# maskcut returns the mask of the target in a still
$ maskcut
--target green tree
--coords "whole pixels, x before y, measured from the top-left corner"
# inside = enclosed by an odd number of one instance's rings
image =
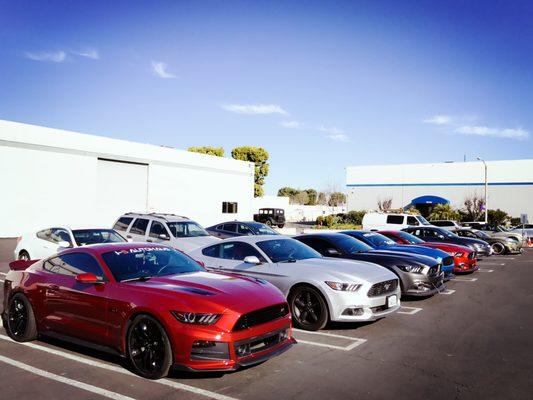
[[[467,197],[464,201],[465,217],[465,221],[476,221],[481,218],[484,212],[483,209],[485,204],[484,199],[476,195]]]
[[[306,189],[306,190],[308,197],[308,202],[305,204],[311,205],[315,205],[317,204],[318,194],[316,190],[314,189]]]
[[[224,155],[224,149],[221,147],[202,146],[200,147],[190,147],[189,146],[188,151],[193,152],[210,155],[221,157],[225,156]]]
[[[326,205],[327,203],[327,197],[325,193],[324,192],[320,192],[317,199],[316,204],[322,205]]]
[[[429,215],[429,220],[452,220],[456,221],[460,220],[461,216],[458,211],[454,209],[451,205],[447,204],[438,204],[434,206]]]
[[[328,201],[328,205],[331,206],[338,206],[346,203],[346,196],[344,193],[340,192],[332,192],[330,196]]]
[[[255,169],[254,178],[255,182],[254,189],[254,197],[262,197],[264,193],[263,186],[265,181],[265,177],[268,175],[269,169],[269,164],[267,163],[269,156],[268,152],[264,149],[259,147],[245,146],[234,148],[231,153],[231,154],[234,159],[252,162],[255,164]]]
[[[488,213],[488,221],[489,225],[494,226],[505,224],[509,219],[510,221],[510,216],[505,212],[499,209],[494,210],[489,208]]]
[[[277,196],[285,197],[289,197],[291,199],[300,191],[296,189],[291,187],[283,187],[279,189],[278,192]]]
[[[299,191],[294,197],[294,202],[297,204],[305,205],[308,204],[309,201],[309,197],[307,192],[305,191]]]

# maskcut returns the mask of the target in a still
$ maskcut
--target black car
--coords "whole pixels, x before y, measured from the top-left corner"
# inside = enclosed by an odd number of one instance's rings
[[[376,250],[364,243],[350,236],[339,233],[318,233],[297,236],[293,238],[313,248],[324,256],[370,262],[383,266],[398,276],[401,285],[402,295],[417,296],[430,296],[444,289],[443,282],[444,275],[437,260],[427,256],[383,250]]]
[[[493,251],[490,245],[486,241],[473,238],[461,237],[454,233],[444,229],[436,227],[409,227],[402,230],[407,232],[422,239],[422,240],[430,242],[437,242],[452,243],[469,247],[473,250],[475,250],[478,255],[487,256],[491,255]]]
[[[279,228],[283,228],[286,222],[284,210],[277,208],[261,208],[258,213],[253,215],[253,221],[263,223],[269,226],[278,226]]]
[[[225,238],[250,235],[278,235],[278,233],[268,226],[264,224],[252,221],[240,222],[242,221],[230,221],[206,228],[206,230],[210,235],[221,238]]]

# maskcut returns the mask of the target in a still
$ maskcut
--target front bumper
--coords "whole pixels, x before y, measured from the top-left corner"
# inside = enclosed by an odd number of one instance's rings
[[[454,270],[455,274],[470,273],[475,271],[479,268],[477,263],[477,259],[476,257],[472,258],[464,257],[456,257],[454,258],[455,262],[455,265]]]
[[[408,296],[423,297],[428,297],[433,295],[443,290],[444,290],[444,272],[442,272],[434,277],[423,276],[425,275],[416,276],[416,278],[409,276],[409,281],[408,285],[404,282],[405,287],[404,288],[403,294]]]
[[[492,247],[489,245],[485,245],[487,246],[482,246],[478,247],[476,246],[474,250],[475,250],[478,256],[482,256],[487,257],[492,255],[493,253]]]

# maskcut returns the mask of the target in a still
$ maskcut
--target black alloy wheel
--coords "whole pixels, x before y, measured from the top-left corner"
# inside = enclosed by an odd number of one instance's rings
[[[30,260],[30,256],[28,252],[24,250],[21,250],[18,256],[18,260],[28,261]]]
[[[16,341],[23,342],[33,340],[37,338],[37,332],[35,318],[31,304],[24,294],[20,293],[17,293],[10,299],[7,314],[7,323],[6,330],[9,336]]]
[[[149,315],[139,315],[132,320],[128,330],[127,339],[127,351],[128,357],[136,373],[143,377],[150,379],[158,379],[168,375],[172,362],[172,349],[167,335],[160,323]]]
[[[328,321],[328,310],[327,305],[320,292],[314,288],[309,286],[300,286],[294,290],[289,299],[289,303],[295,327],[306,330],[315,331],[324,328]]]
[[[493,243],[492,247],[494,254],[499,255],[504,254],[506,249],[505,250],[505,246],[502,243],[498,242],[494,243]]]

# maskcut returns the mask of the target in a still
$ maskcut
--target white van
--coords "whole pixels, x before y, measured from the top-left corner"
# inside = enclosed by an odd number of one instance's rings
[[[362,221],[363,229],[375,231],[382,230],[400,230],[407,227],[425,225],[430,226],[431,224],[423,217],[419,215],[396,213],[387,213],[369,212],[364,215]]]

